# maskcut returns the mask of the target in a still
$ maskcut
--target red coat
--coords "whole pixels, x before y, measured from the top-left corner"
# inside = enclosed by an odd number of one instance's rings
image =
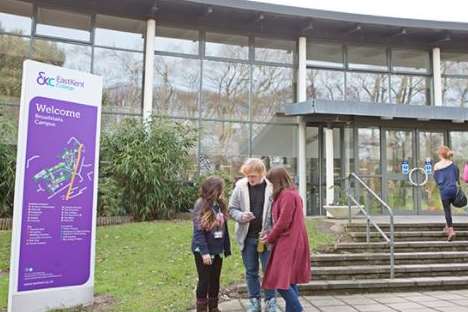
[[[273,245],[272,251],[269,260],[263,281],[262,288],[267,289],[288,289],[291,284],[301,284],[309,282],[311,277],[311,264],[308,237],[304,219],[302,199],[299,194],[295,189],[291,188],[282,191],[272,205],[273,227],[271,231],[266,237],[266,241]]]

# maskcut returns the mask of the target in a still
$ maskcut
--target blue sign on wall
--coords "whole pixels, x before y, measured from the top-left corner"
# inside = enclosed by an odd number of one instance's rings
[[[402,174],[407,175],[409,174],[409,164],[408,160],[403,160],[401,164],[401,170]]]
[[[424,166],[424,170],[427,175],[428,175],[432,174],[433,168],[431,159],[426,159]]]

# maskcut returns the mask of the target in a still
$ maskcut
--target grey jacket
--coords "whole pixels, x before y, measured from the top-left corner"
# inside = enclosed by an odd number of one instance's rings
[[[229,212],[231,216],[236,222],[235,227],[236,239],[242,252],[244,246],[244,242],[248,233],[250,222],[243,223],[241,219],[243,212],[250,212],[250,202],[248,184],[248,178],[241,178],[236,184],[229,201]],[[262,231],[268,230],[272,228],[271,208],[273,188],[272,184],[265,178],[267,185],[265,191],[265,196],[263,214],[263,218]]]

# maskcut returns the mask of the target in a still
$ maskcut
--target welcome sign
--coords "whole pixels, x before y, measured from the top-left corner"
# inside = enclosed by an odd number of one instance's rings
[[[102,79],[98,76],[27,60],[24,64],[20,115],[11,261],[9,300],[9,311],[46,311],[50,309],[63,308],[92,302],[94,293],[94,258],[97,191],[100,118],[102,91]]]

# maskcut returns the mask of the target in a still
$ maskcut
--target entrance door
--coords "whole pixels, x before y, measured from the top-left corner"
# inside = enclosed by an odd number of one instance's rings
[[[383,179],[383,182],[386,187],[383,188],[383,195],[391,207],[399,214],[429,214],[441,211],[441,205],[438,190],[432,176],[432,168],[437,159],[437,150],[440,145],[444,143],[444,133],[414,129],[384,129]]]

